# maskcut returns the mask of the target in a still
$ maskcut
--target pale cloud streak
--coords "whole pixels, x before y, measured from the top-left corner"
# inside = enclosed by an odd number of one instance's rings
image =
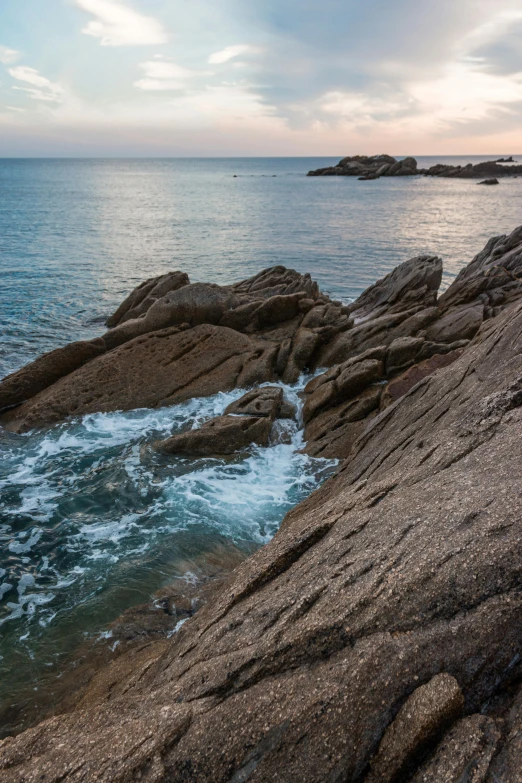
[[[32,99],[50,102],[61,102],[64,92],[63,88],[59,84],[51,82],[50,80],[40,74],[36,69],[26,66],[16,66],[8,69],[8,72],[14,79],[31,85],[31,87],[26,87],[14,86],[13,89],[27,93]]]
[[[145,77],[135,82],[135,86],[143,90],[156,91],[181,90],[185,88],[188,80],[199,75],[198,72],[182,67],[171,62],[158,60],[141,63],[140,66],[145,72]]]
[[[20,53],[16,50],[0,45],[0,63],[6,64],[10,64],[15,62],[21,57]]]
[[[99,38],[102,46],[134,46],[162,44],[168,42],[168,36],[162,24],[152,17],[141,14],[123,3],[112,0],[75,0],[75,4],[82,10],[94,16],[94,20],[90,21],[82,31],[84,34]]]
[[[211,64],[223,64],[236,57],[256,51],[255,48],[248,45],[244,44],[242,45],[236,45],[227,47],[210,55],[207,61]]]
[[[8,123],[24,128],[45,140],[48,129],[70,142],[69,131],[116,145],[139,137],[145,155],[161,146],[163,154],[206,154],[226,148],[227,154],[329,154],[386,151],[396,155],[444,151],[517,152],[519,127],[522,122],[522,13],[519,0],[437,0],[396,0],[392,9],[388,0],[341,4],[333,0],[279,0],[259,0],[238,12],[238,0],[193,0],[185,4],[164,0],[63,0],[92,16],[79,25],[77,14],[68,16],[63,52],[30,51],[32,68],[4,63],[17,84],[19,107],[12,106]],[[5,103],[17,104],[6,82],[2,77]],[[11,45],[28,52],[24,39],[8,39]],[[129,46],[159,45],[144,55]],[[15,57],[15,49],[0,48],[0,59]],[[92,36],[104,46],[93,53]],[[71,45],[78,46],[78,58],[70,58]],[[167,30],[177,31],[167,47]],[[161,7],[161,21],[149,15]]]

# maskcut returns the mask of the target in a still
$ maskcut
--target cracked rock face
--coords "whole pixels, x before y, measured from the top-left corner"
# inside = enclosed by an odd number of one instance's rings
[[[323,302],[313,321],[313,310],[252,334],[219,325],[172,327],[143,335],[92,359],[21,406],[11,423],[45,422],[51,409],[59,421],[73,397],[85,406],[114,403],[87,399],[97,380],[130,405],[138,394],[150,394],[146,401],[178,399],[228,383],[236,384],[288,367],[278,352],[291,357],[300,328],[328,335],[307,361],[332,348],[342,359],[308,385],[307,396],[324,395],[307,420],[307,434],[322,456],[329,447],[344,458],[336,475],[288,514],[273,541],[239,565],[170,641],[138,656],[119,656],[115,680],[102,670],[83,691],[81,706],[0,743],[0,783],[91,782],[248,783],[375,783],[379,781],[518,783],[522,766],[521,724],[522,576],[521,497],[522,435],[522,303],[516,301],[521,265],[522,233],[493,240],[436,304],[382,315],[339,333],[321,319],[329,306]],[[439,343],[427,329],[446,315],[466,306],[483,308],[483,319],[473,339]],[[250,394],[223,417],[270,420],[273,401]],[[143,392],[144,375],[126,392],[119,377],[130,366],[138,373],[149,342],[153,385]],[[267,283],[270,273],[241,285],[250,291]],[[344,340],[363,327],[350,345]],[[269,353],[278,340],[277,356]]]

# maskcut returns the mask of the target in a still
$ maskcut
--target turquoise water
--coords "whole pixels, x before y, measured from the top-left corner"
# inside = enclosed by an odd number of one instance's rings
[[[337,159],[293,159],[181,160],[0,160],[0,377],[45,351],[71,340],[100,335],[104,320],[132,287],[145,278],[179,267],[196,280],[231,283],[278,263],[311,273],[333,297],[349,300],[400,262],[419,253],[439,253],[445,260],[445,286],[493,234],[509,232],[522,221],[522,178],[502,182],[497,188],[479,188],[474,181],[391,179],[362,183],[350,178],[305,178],[307,170],[334,163]],[[152,441],[220,413],[240,391],[161,410],[92,415],[23,436],[0,431],[0,709],[14,702],[25,687],[39,688],[44,674],[59,671],[62,658],[86,637],[95,638],[124,608],[147,600],[156,589],[191,572],[191,565],[219,547],[233,545],[249,552],[271,539],[286,511],[306,496],[333,470],[333,464],[301,456],[302,433],[297,425],[289,434],[289,443],[276,443],[230,461],[167,459],[151,450]],[[284,390],[296,402],[299,386]],[[419,158],[420,166],[434,161]]]

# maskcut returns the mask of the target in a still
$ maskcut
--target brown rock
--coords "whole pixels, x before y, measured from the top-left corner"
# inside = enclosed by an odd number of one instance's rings
[[[338,474],[287,516],[275,538],[236,569],[215,599],[184,624],[160,659],[137,674],[128,688],[108,703],[63,715],[0,744],[0,783],[143,780],[174,783],[228,783],[247,779],[252,783],[271,783],[284,775],[285,783],[362,780],[386,730],[395,721],[397,709],[418,686],[447,671],[458,681],[470,713],[484,711],[494,695],[520,677],[519,653],[522,643],[522,554],[520,530],[520,477],[522,433],[522,305],[510,306],[450,367],[425,379],[368,424]],[[389,746],[390,758],[399,766],[452,711],[449,682],[420,713],[425,733],[420,737],[406,715],[404,736]]]
[[[357,439],[362,432],[366,423],[365,418],[378,409],[381,395],[382,386],[371,386],[360,394],[348,401],[320,413],[309,421],[305,429],[304,437],[306,441],[304,452],[312,456],[331,459],[344,459],[349,456]]]
[[[227,328],[203,325],[190,329],[171,328],[144,335],[95,359],[35,396],[13,412],[9,426],[20,431],[53,423],[69,416],[101,411],[128,410],[141,407],[155,407],[174,404],[198,396],[204,396],[246,385],[243,378],[252,377],[258,368],[263,383],[273,378],[272,362],[265,360],[270,344],[259,346],[246,336]]]
[[[462,354],[462,350],[456,350],[446,354],[437,354],[411,367],[400,375],[389,382],[383,391],[381,405],[382,408],[386,407],[403,396],[418,383],[424,378],[431,375],[441,368],[447,366],[455,361]]]
[[[376,318],[386,314],[403,312],[414,306],[420,306],[427,308],[436,304],[436,299],[442,276],[442,262],[440,258],[433,256],[420,256],[402,263],[384,278],[378,281],[367,289],[350,307],[351,315],[357,320]]]
[[[366,778],[366,783],[392,783],[403,780],[418,756],[460,716],[464,706],[464,698],[457,681],[448,674],[440,674],[431,679],[428,683],[417,688],[407,700],[392,723],[387,729],[381,741],[376,755],[371,762],[371,772]]]
[[[217,456],[235,453],[254,443],[263,446],[268,445],[273,421],[271,417],[239,416],[225,415],[213,419],[203,424],[199,429],[191,430],[173,436],[156,444],[157,449],[168,454],[186,454],[198,456]]]
[[[477,164],[468,164],[464,166],[458,165],[458,166],[439,164],[422,171],[425,175],[430,176],[469,179],[487,177],[493,178],[517,175],[522,173],[522,166],[506,166],[500,165],[499,161],[484,161]]]
[[[471,307],[466,307],[454,309],[445,314],[437,321],[428,327],[426,334],[427,339],[436,342],[452,343],[458,340],[468,339],[472,339],[478,331],[483,321],[484,309],[482,305]]]
[[[279,387],[264,387],[249,392],[238,400],[228,406],[222,416],[216,417],[203,424],[200,428],[177,434],[156,444],[156,449],[169,454],[182,453],[200,456],[227,455],[237,452],[254,443],[261,446],[267,446],[269,442],[273,423],[277,417],[293,417],[296,409],[283,399],[283,390]]]
[[[0,383],[0,409],[13,406],[30,399],[72,373],[92,358],[106,351],[112,354],[106,367],[114,361],[113,376],[117,368],[124,374],[135,371],[133,367],[124,368],[121,362],[122,354],[112,351],[140,337],[175,327],[182,328],[201,325],[218,325],[260,337],[264,342],[243,362],[239,362],[241,376],[237,383],[249,386],[280,378],[293,383],[313,360],[316,351],[336,335],[350,327],[351,321],[342,303],[332,303],[309,276],[278,266],[264,271],[253,277],[231,286],[221,286],[205,283],[190,284],[185,273],[173,272],[147,281],[133,291],[108,322],[111,327],[103,337],[89,343],[77,343],[46,355]],[[103,400],[102,410],[106,410],[106,396],[102,390],[93,389],[91,396]],[[58,421],[58,408],[49,421]],[[312,312],[308,326],[301,326]],[[151,369],[156,369],[153,359]]]
[[[457,306],[475,301],[494,307],[502,306],[520,297],[522,290],[522,227],[518,227],[508,236],[504,235],[491,238],[483,250],[459,273],[454,281],[440,297],[439,306],[444,311]]]
[[[42,355],[35,361],[25,367],[3,379],[0,384],[0,411],[18,405],[93,359],[105,353],[106,347],[101,339],[84,342],[76,342]]]
[[[406,337],[397,337],[390,345],[387,352],[386,365],[386,371],[388,375],[406,367],[414,362],[424,343],[424,338]]]
[[[364,156],[357,155],[343,158],[336,166],[317,169],[308,172],[308,176],[358,176],[358,180],[369,180],[376,179],[382,176],[412,176],[418,174],[416,158],[408,157],[400,161],[388,155]]]
[[[178,271],[174,271],[148,280],[137,286],[118,308],[115,313],[107,319],[107,326],[114,327],[123,322],[132,319],[142,316],[156,300],[164,296],[168,293],[176,290],[190,283],[189,277],[185,273]]]
[[[487,783],[519,783],[522,766],[522,688],[519,687],[505,720],[505,740],[500,751],[491,764],[487,778]]]
[[[332,407],[340,402],[354,397],[371,384],[382,378],[384,370],[382,362],[376,359],[364,359],[355,363],[350,363],[346,366],[341,365],[338,376],[316,387],[306,398],[303,409],[303,421],[307,423],[322,410]]]
[[[121,345],[138,336],[171,327],[186,324],[193,326],[204,324],[218,324],[226,312],[233,309],[241,304],[241,300],[228,289],[210,283],[194,283],[182,287],[168,293],[153,303],[142,317],[131,320],[127,320],[109,331],[103,336],[106,346],[110,350]]]
[[[388,314],[363,322],[337,335],[333,339],[320,349],[314,358],[313,367],[329,367],[349,360],[372,348],[387,346],[398,336],[409,336],[419,331],[418,323],[411,320],[417,310],[413,309],[400,313]],[[411,332],[405,333],[408,322],[411,326]]]
[[[422,766],[412,779],[412,783],[466,783],[484,783],[491,760],[499,744],[501,733],[497,725],[493,719],[483,715],[476,714],[469,717],[463,718],[454,725],[437,748],[432,758]]]
[[[277,418],[294,418],[296,412],[294,406],[284,399],[283,390],[281,387],[266,386],[251,391],[244,395],[238,400],[232,403],[225,409],[224,414],[248,415],[253,416],[265,416],[270,417],[273,421]]]

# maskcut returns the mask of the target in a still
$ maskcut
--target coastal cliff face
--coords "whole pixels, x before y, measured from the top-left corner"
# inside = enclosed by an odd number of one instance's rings
[[[287,515],[273,541],[238,566],[208,597],[204,606],[171,637],[125,653],[94,677],[66,712],[0,744],[0,783],[68,781],[320,782],[474,781],[517,783],[522,765],[522,594],[521,506],[522,424],[522,226],[509,236],[493,238],[439,299],[441,260],[425,256],[406,262],[348,306],[329,300],[309,278],[278,266],[233,287],[191,284],[178,273],[148,282],[117,311],[106,336],[49,354],[0,383],[4,426],[21,431],[94,410],[163,405],[218,390],[272,384],[249,393],[222,417],[204,425],[195,439],[157,444],[164,450],[217,449],[208,424],[224,450],[231,442],[238,450],[266,435],[277,418],[296,415],[273,384],[308,370],[316,373],[305,389],[303,413],[308,452],[342,459],[337,474]]]

